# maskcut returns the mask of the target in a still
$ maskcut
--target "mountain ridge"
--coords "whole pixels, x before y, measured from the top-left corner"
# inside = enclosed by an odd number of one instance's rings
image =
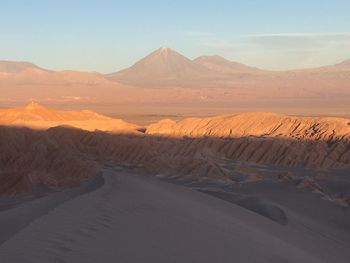
[[[0,60],[0,72],[5,73],[13,74],[23,72],[23,71],[33,69],[42,71],[49,72],[49,70],[45,69],[34,64],[30,62],[24,61],[16,61],[4,60]]]
[[[221,56],[217,55],[214,55],[210,56],[200,56],[193,60],[196,63],[204,66],[212,70],[214,70],[223,73],[256,73],[263,70],[261,70],[257,68],[248,66],[244,64],[228,60],[225,58]]]
[[[28,98],[48,104],[54,104],[71,103],[83,105],[110,103],[121,103],[131,105],[156,105],[162,107],[170,103],[184,106],[205,108],[209,105],[223,106],[233,108],[249,105],[250,110],[271,110],[275,107],[284,108],[293,106],[294,111],[289,113],[299,113],[299,108],[307,109],[312,108],[307,114],[318,114],[319,109],[326,105],[333,114],[344,111],[348,114],[349,97],[350,69],[345,61],[339,66],[333,66],[304,70],[282,71],[269,71],[261,70],[228,60],[219,56],[206,56],[192,60],[167,47],[161,47],[136,63],[128,69],[106,75],[74,71],[44,71],[31,68],[17,73],[0,73],[0,83],[1,95],[0,100],[9,105],[16,105],[28,102]]]
[[[140,60],[130,67],[120,71],[105,75],[110,79],[128,83],[143,82],[151,83],[160,82],[164,82],[176,80],[193,79],[202,78],[212,73],[208,69],[200,65],[198,65],[188,58],[177,52],[167,47],[161,47]]]
[[[338,64],[336,64],[336,66],[341,67],[349,67],[350,69],[350,59],[346,59],[348,60],[345,60]]]
[[[58,71],[59,70],[50,70],[40,66],[28,61],[2,60],[0,60],[0,72],[13,73],[19,73],[19,72],[29,68],[34,68],[42,70],[48,72],[73,72],[88,73],[110,77],[116,74],[124,71],[134,66],[144,59],[152,54],[157,52],[162,53],[176,53],[182,57],[189,61],[195,62],[199,62],[204,59],[205,60],[210,59],[223,62],[230,63],[233,65],[241,66],[246,69],[251,69],[263,71],[282,72],[292,72],[298,70],[318,69],[320,68],[336,66],[350,65],[350,59],[346,59],[336,64],[324,65],[318,67],[314,67],[289,70],[268,70],[259,68],[235,61],[232,61],[222,56],[218,55],[202,55],[197,57],[192,60],[188,58],[180,53],[170,48],[165,46],[161,46],[161,47],[147,55],[129,67],[124,69],[105,74],[101,73],[97,71],[87,71],[76,69],[66,69]]]

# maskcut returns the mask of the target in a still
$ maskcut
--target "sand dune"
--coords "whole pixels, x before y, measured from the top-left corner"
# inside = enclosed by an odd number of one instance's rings
[[[349,232],[350,180],[348,176],[350,165],[349,119],[296,117],[266,113],[251,113],[204,118],[193,118],[180,121],[164,120],[146,127],[145,132],[137,131],[138,126],[104,116],[91,111],[73,112],[54,110],[34,103],[25,107],[0,111],[0,146],[0,236],[0,262],[113,262],[117,260],[135,262],[163,262],[172,259],[187,262],[199,261],[204,262],[231,262],[235,260],[242,262],[347,262],[349,255]],[[119,128],[118,132],[88,131],[103,128],[103,122],[108,127]],[[46,127],[37,130],[19,126],[24,126],[41,125]],[[102,187],[98,175],[104,173],[105,183]],[[184,186],[190,189],[163,182],[165,181]],[[64,126],[75,124],[81,129]]]
[[[194,191],[141,176],[104,170],[105,185],[98,189],[69,201],[57,207],[48,214],[39,218],[6,241],[0,248],[0,255],[3,263],[22,262],[117,262],[215,262],[308,262],[346,262],[349,255],[347,241],[340,235],[334,235],[337,231],[335,226],[325,224],[316,217],[312,219],[301,216],[294,210],[288,209],[289,224],[284,226],[228,202]],[[18,208],[6,213],[7,219],[31,207],[28,203],[28,207]],[[312,203],[323,211],[325,207],[316,202]],[[328,236],[328,230],[333,231],[333,236]],[[4,216],[0,215],[0,220],[4,220]],[[17,247],[21,247],[20,254]]]

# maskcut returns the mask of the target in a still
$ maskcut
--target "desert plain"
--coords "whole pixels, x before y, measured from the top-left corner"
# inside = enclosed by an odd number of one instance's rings
[[[333,65],[309,69],[286,71],[268,71],[230,61],[218,56],[203,56],[192,60],[167,47],[161,47],[127,69],[109,74],[72,71],[51,71],[27,62],[0,61],[1,110],[0,122],[0,262],[277,262],[348,262],[350,257],[350,86],[350,60]]]

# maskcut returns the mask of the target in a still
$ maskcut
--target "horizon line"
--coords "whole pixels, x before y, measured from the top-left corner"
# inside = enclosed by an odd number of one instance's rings
[[[73,69],[69,68],[60,70],[56,69],[51,69],[48,67],[41,66],[41,65],[31,61],[25,60],[18,60],[0,59],[0,62],[21,63],[28,63],[33,65],[44,70],[57,72],[72,71],[86,73],[94,73],[102,75],[106,75],[118,72],[129,68],[136,64],[139,61],[143,59],[149,55],[159,50],[163,50],[165,48],[175,52],[187,58],[192,61],[198,58],[203,57],[213,57],[215,56],[220,57],[230,62],[242,64],[246,66],[254,67],[263,71],[278,72],[295,71],[300,70],[322,68],[322,67],[333,66],[338,65],[350,60],[350,58],[346,58],[334,64],[326,64],[313,67],[305,67],[290,69],[286,69],[276,70],[259,67],[250,64],[246,64],[239,61],[227,59],[227,58],[221,55],[215,54],[204,54],[196,57],[192,59],[172,48],[166,45],[162,45],[148,53],[131,64],[127,67],[124,67],[111,72],[103,73],[99,71],[94,70],[90,71],[78,69]],[[294,37],[310,35],[308,36],[320,36],[321,34],[316,33],[311,35],[307,33],[294,34],[284,33],[280,34],[256,34],[246,35],[246,37],[268,37],[289,36]],[[340,32],[343,34],[350,34],[350,32]],[[339,34],[340,33],[334,33]]]

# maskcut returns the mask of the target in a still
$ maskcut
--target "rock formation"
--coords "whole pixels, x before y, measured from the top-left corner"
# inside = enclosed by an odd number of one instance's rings
[[[22,118],[22,124],[37,122],[61,123],[59,127],[37,130],[26,128],[13,127],[13,122],[8,126],[0,126],[0,163],[1,171],[0,176],[2,184],[1,193],[10,194],[31,190],[38,185],[44,185],[50,188],[57,189],[74,186],[94,175],[103,163],[110,163],[114,166],[120,166],[138,173],[146,173],[166,177],[192,178],[192,180],[217,180],[234,184],[251,183],[265,180],[272,177],[268,172],[252,165],[265,165],[282,169],[275,177],[276,181],[290,183],[296,187],[308,187],[331,200],[335,199],[336,193],[329,194],[322,183],[333,179],[327,175],[337,170],[344,171],[350,168],[350,144],[349,137],[350,127],[348,119],[334,118],[314,118],[286,116],[268,113],[249,113],[208,118],[191,118],[176,122],[169,120],[164,120],[148,126],[145,133],[136,131],[136,125],[122,123],[121,127],[130,129],[117,133],[97,131],[89,131],[61,125],[65,123],[79,123],[76,119],[94,123],[98,120],[102,123],[106,121],[113,124],[119,124],[108,117],[89,112],[78,113],[56,111],[34,104],[21,109],[8,110],[0,115],[12,120],[13,116],[9,112],[15,112],[14,116]],[[304,177],[290,176],[288,169],[296,169],[315,171],[315,176]],[[318,176],[320,169],[325,176]],[[349,196],[343,193],[344,198]],[[72,122],[64,120],[76,120]]]
[[[33,102],[22,108],[6,109],[0,111],[0,124],[4,125],[21,126],[44,129],[58,126],[65,125],[92,131],[96,130],[116,132],[126,132],[131,133],[136,132],[138,126],[118,119],[113,119],[109,117],[95,113],[95,112],[87,110],[79,111],[64,111],[51,109]]]

